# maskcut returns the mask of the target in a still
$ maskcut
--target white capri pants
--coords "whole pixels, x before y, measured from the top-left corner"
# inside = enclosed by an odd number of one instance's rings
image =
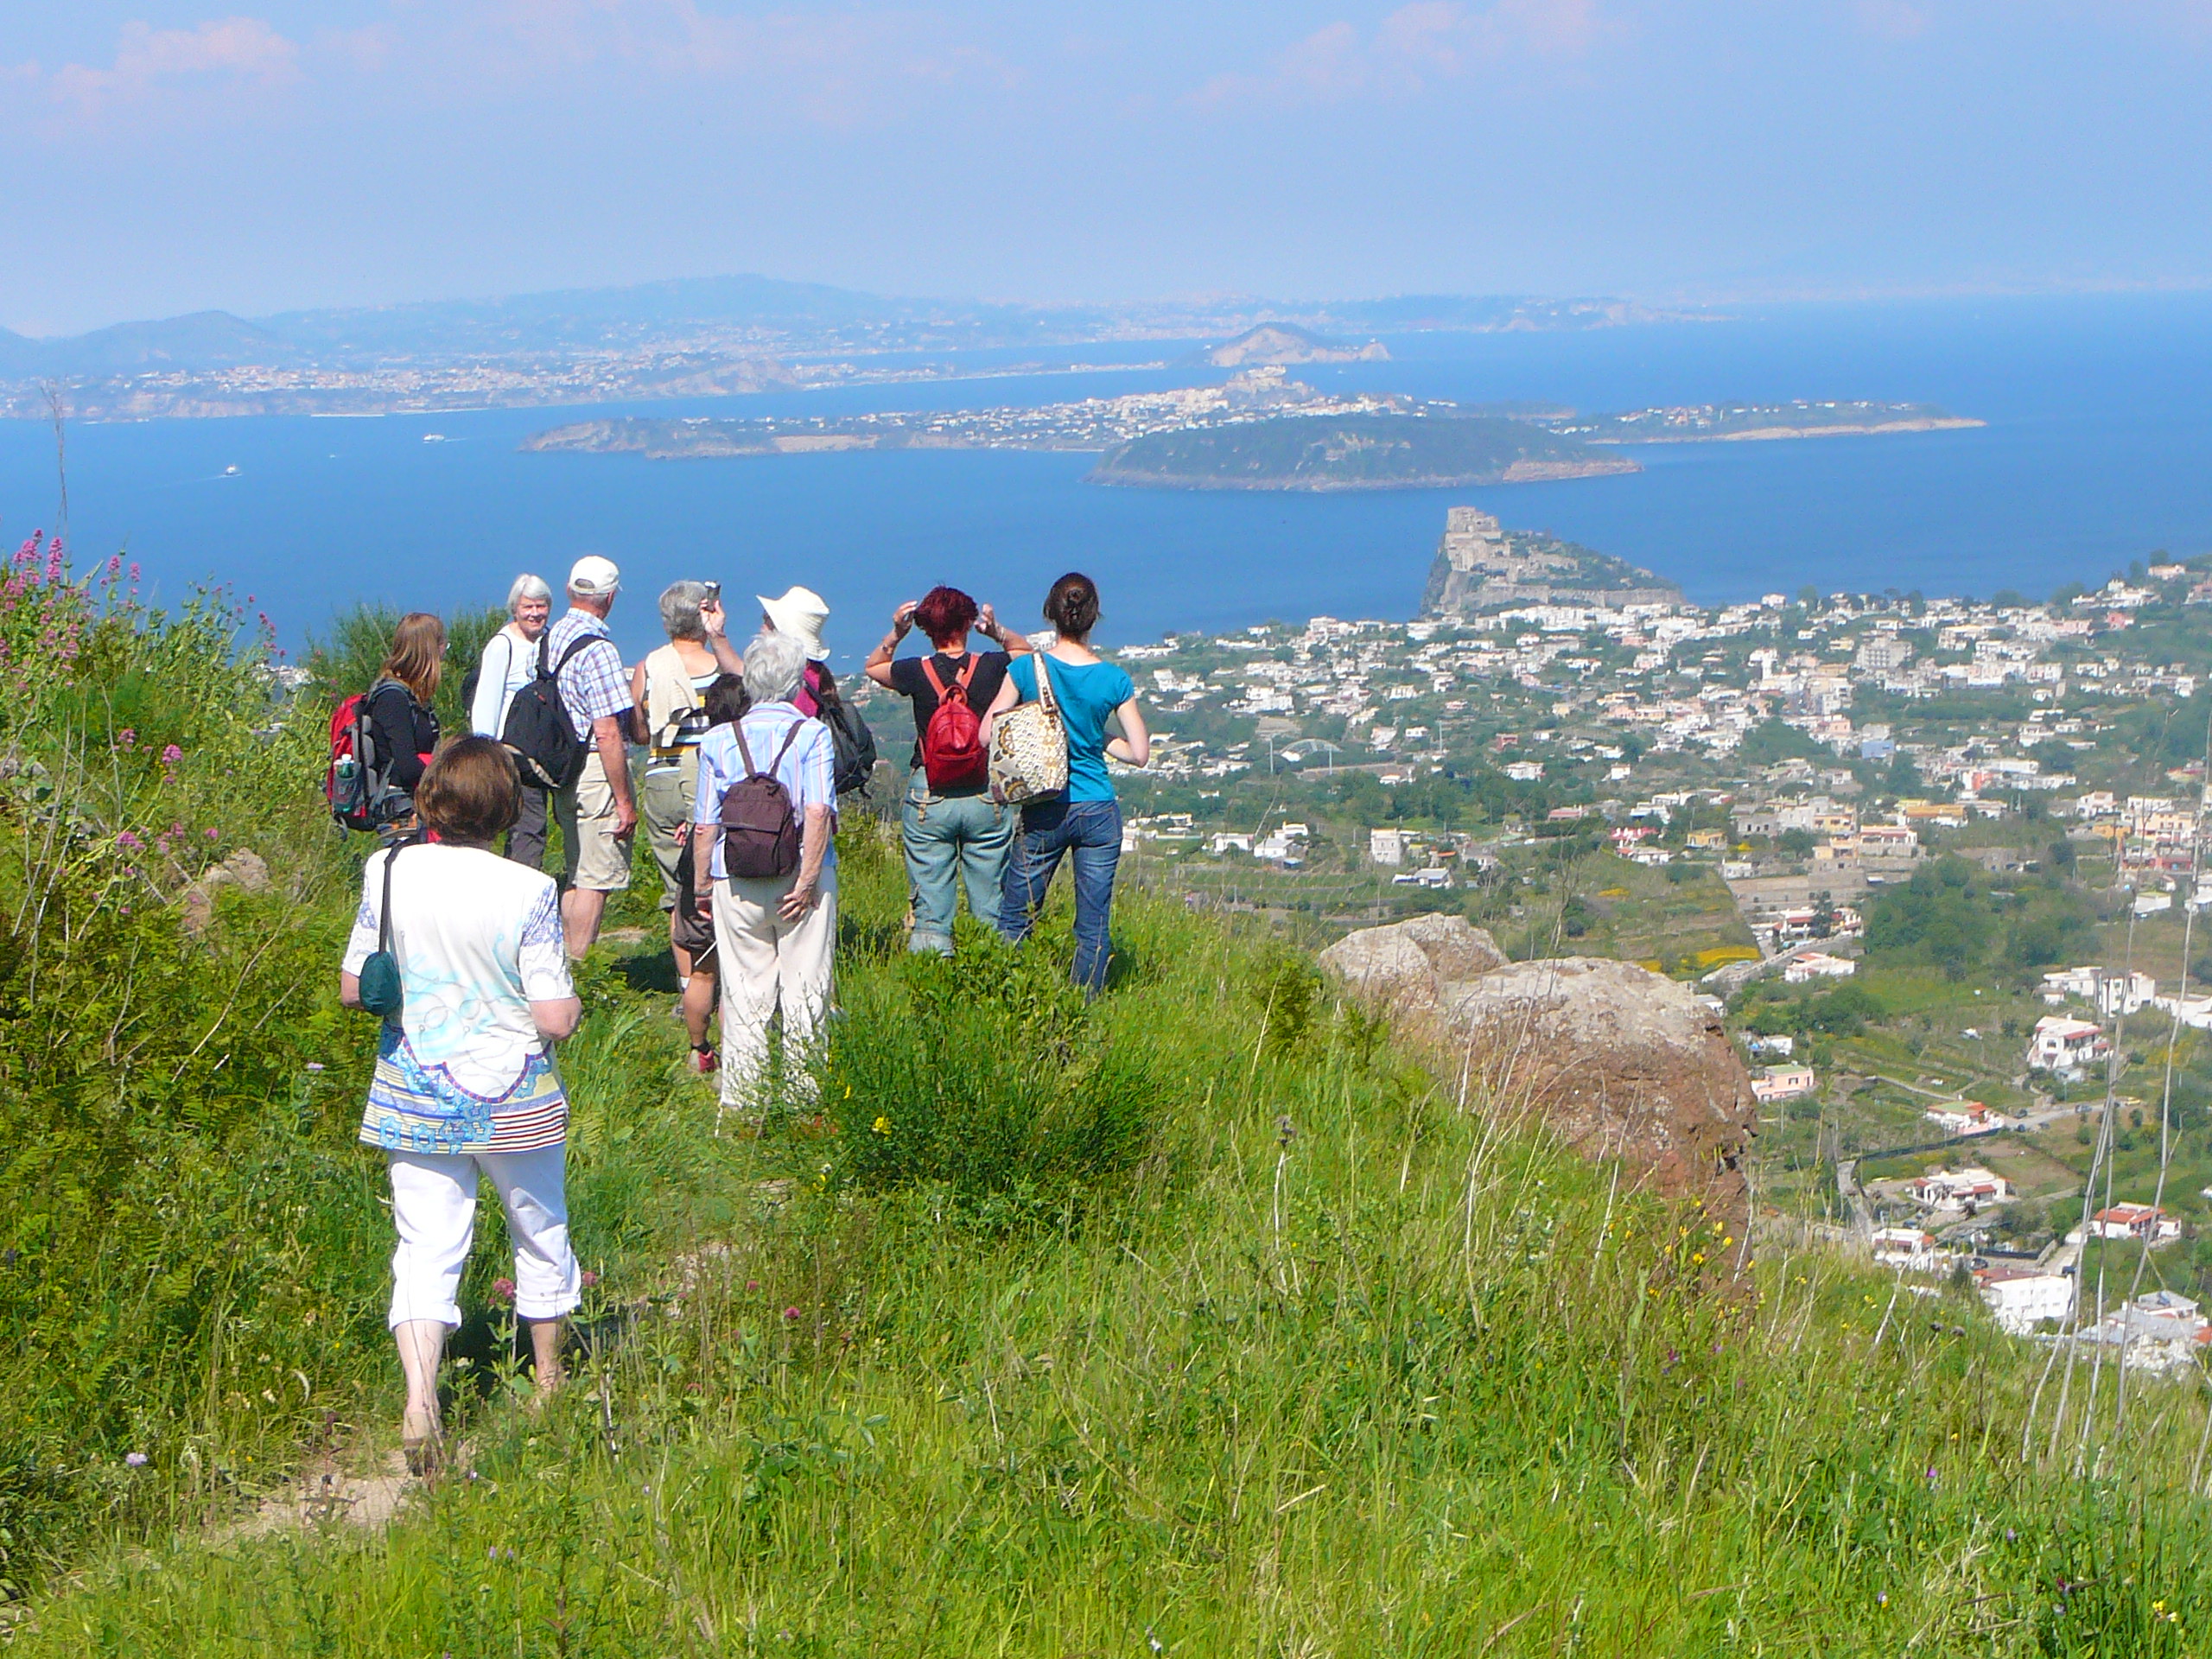
[[[723,1008],[720,1072],[721,1103],[741,1109],[753,1103],[768,1058],[770,1027],[779,1014],[792,1088],[802,1095],[810,1084],[798,1065],[812,1040],[833,997],[837,887],[834,863],[823,869],[817,885],[818,904],[796,923],[784,920],[777,908],[797,880],[796,874],[781,878],[722,880],[714,883],[712,898]]]
[[[581,1301],[581,1273],[569,1241],[564,1193],[564,1145],[522,1153],[435,1154],[395,1151],[387,1153],[398,1243],[392,1262],[394,1284],[388,1323],[394,1327],[409,1320],[435,1320],[452,1327],[461,1323],[456,1292],[471,1248],[480,1173],[492,1181],[505,1210],[515,1249],[516,1311],[524,1319],[546,1319],[567,1314]]]

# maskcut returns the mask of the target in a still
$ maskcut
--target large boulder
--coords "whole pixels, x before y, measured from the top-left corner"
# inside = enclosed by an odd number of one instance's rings
[[[1459,915],[1428,914],[1396,924],[1357,931],[1325,949],[1319,957],[1320,966],[1366,1004],[1388,1015],[1416,1040],[1433,1041],[1447,1035],[1438,1022],[1448,989],[1507,964],[1508,959],[1487,931],[1472,926]]]
[[[1478,1110],[1533,1113],[1565,1142],[1592,1160],[1618,1158],[1646,1191],[1702,1202],[1743,1259],[1749,1219],[1745,1161],[1758,1116],[1748,1074],[1715,1015],[1690,988],[1625,962],[1579,957],[1504,963],[1488,937],[1457,918],[1428,918],[1352,934],[1322,953],[1322,963],[1355,996],[1395,1018]]]

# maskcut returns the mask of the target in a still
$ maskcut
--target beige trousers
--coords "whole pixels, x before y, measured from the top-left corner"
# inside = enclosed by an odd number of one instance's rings
[[[722,994],[721,1102],[726,1108],[749,1109],[761,1104],[769,1051],[769,1027],[780,1013],[787,1090],[795,1099],[811,1100],[816,1086],[804,1065],[833,995],[837,895],[835,865],[825,867],[818,885],[819,902],[796,923],[784,920],[777,907],[797,878],[718,880],[711,897]]]

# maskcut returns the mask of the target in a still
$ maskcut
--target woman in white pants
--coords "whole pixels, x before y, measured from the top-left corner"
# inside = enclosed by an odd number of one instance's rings
[[[725,1109],[753,1109],[763,1103],[770,1027],[780,1014],[787,1096],[810,1101],[816,1088],[804,1060],[833,993],[836,905],[834,742],[826,725],[801,713],[792,702],[808,664],[804,645],[771,630],[760,635],[744,654],[743,683],[753,706],[740,721],[712,729],[700,743],[693,834],[709,838],[710,858],[695,861],[702,896],[710,893],[723,999],[721,1101]],[[757,768],[782,784],[801,838],[798,866],[780,878],[730,878],[721,822],[724,797]]]
[[[418,1473],[435,1463],[439,1437],[437,1374],[446,1333],[461,1319],[455,1295],[470,1248],[480,1175],[498,1191],[515,1245],[515,1310],[531,1326],[540,1393],[559,1385],[564,1318],[580,1301],[581,1274],[569,1239],[563,1181],[567,1099],[553,1059],[553,1045],[573,1032],[582,1014],[564,950],[555,880],[493,852],[493,841],[515,822],[519,787],[514,762],[499,742],[474,735],[449,743],[429,763],[415,793],[417,813],[436,842],[404,843],[372,855],[340,977],[341,1001],[360,1007],[363,975],[381,950],[397,966],[402,1002],[396,1018],[387,1014],[359,1139],[387,1154],[397,1238],[390,1317],[408,1388],[402,1441]]]

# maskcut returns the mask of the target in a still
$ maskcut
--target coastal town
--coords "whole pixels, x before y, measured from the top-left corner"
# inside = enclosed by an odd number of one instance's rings
[[[1515,956],[1616,955],[1696,985],[1743,1047],[1763,1112],[1758,1189],[1767,1224],[1793,1237],[1820,1237],[1894,1268],[1907,1287],[1970,1275],[2007,1329],[2094,1328],[2097,1340],[2197,1341],[2212,1275],[2212,944],[2195,937],[2212,884],[2199,870],[2211,665],[2212,560],[2145,559],[2102,582],[2039,598],[1777,593],[1708,607],[1618,560],[1452,508],[1422,615],[1409,622],[1315,617],[1121,648],[1154,725],[1154,766],[1123,778],[1125,867],[1199,906],[1257,915],[1311,938],[1424,910],[1461,912]],[[2124,1249],[2149,1249],[2155,1267],[2135,1302],[2096,1274]]]

